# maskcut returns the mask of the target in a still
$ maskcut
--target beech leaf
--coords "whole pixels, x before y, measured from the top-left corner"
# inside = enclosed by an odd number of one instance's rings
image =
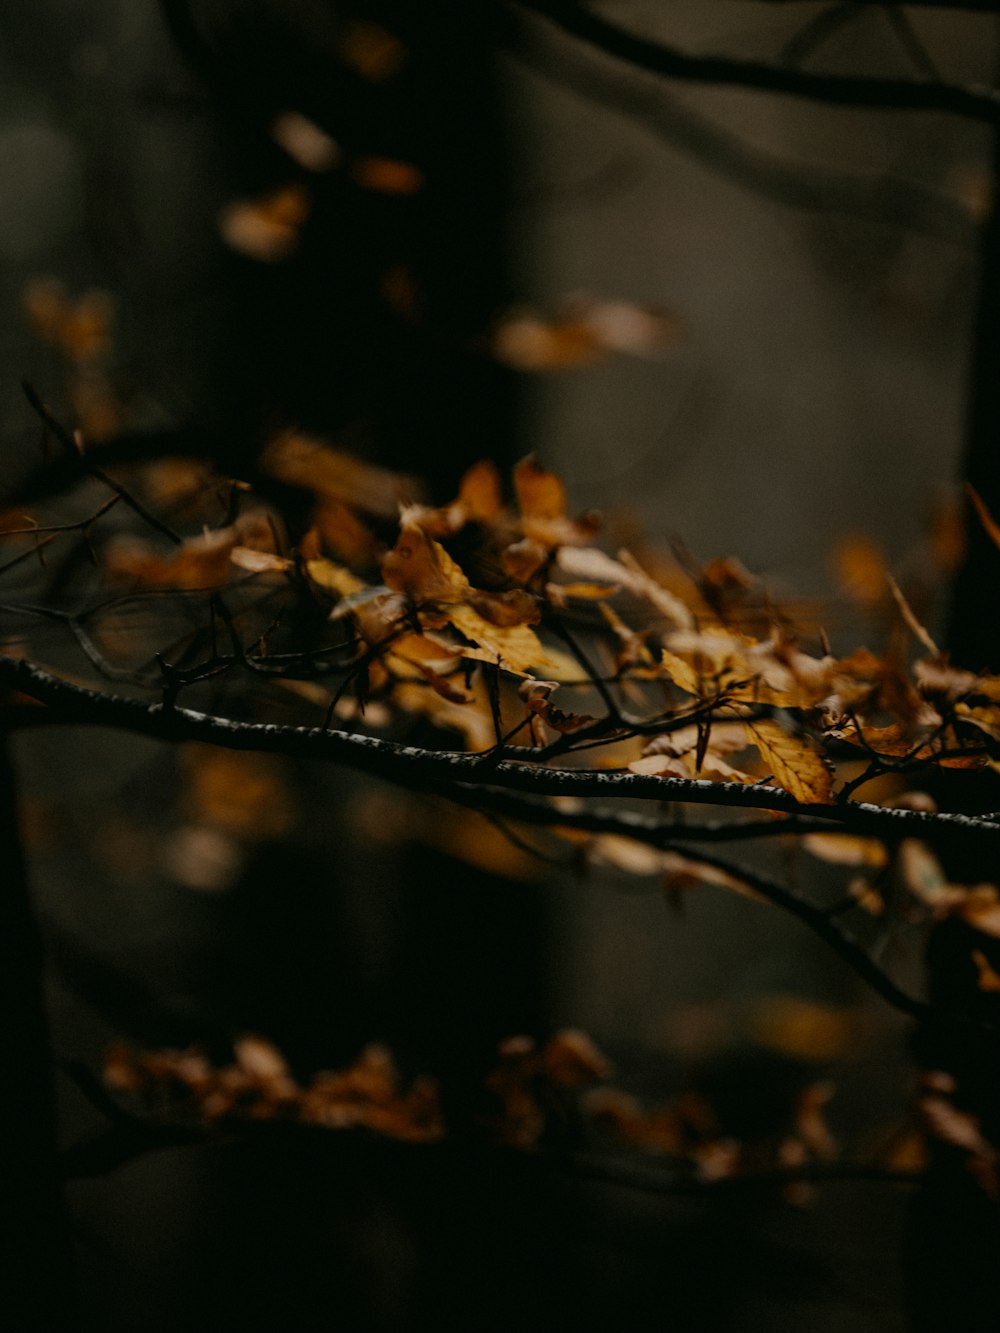
[[[792,735],[773,720],[745,723],[749,740],[757,747],[764,765],[772,774],[776,782],[802,803],[828,804],[833,800],[832,775],[828,763],[812,739]]]

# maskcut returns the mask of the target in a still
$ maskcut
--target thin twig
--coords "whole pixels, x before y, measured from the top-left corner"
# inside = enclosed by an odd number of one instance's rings
[[[46,407],[31,384],[22,380],[23,390],[30,404],[70,456],[79,460],[81,472],[93,477],[109,488],[148,525],[176,545],[182,545],[182,539],[177,533],[150,511],[81,450],[73,436]]]

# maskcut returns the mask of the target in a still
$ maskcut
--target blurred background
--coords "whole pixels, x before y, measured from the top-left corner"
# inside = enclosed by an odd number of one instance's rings
[[[396,3],[42,0],[0,14],[0,290],[4,304],[0,431],[11,485],[38,468],[38,426],[18,384],[25,377],[114,464],[158,452],[200,457],[289,501],[255,462],[273,431],[291,424],[377,464],[423,476],[443,500],[479,456],[507,464],[533,450],[566,478],[573,510],[602,509],[613,540],[682,540],[698,559],[734,555],[781,597],[840,597],[821,617],[835,644],[848,649],[875,631],[858,573],[882,562],[921,591],[923,613],[941,625],[950,557],[935,546],[961,474],[979,274],[978,234],[993,193],[988,130],[943,113],[868,111],[733,89],[658,81],[575,41],[526,8],[436,0],[429,13]],[[459,1102],[507,1035],[582,1027],[615,1062],[621,1084],[654,1102],[696,1085],[735,1137],[776,1133],[801,1087],[831,1080],[833,1132],[863,1155],[906,1123],[908,1030],[788,919],[707,887],[674,911],[655,882],[607,869],[583,877],[508,853],[478,856],[415,836],[404,798],[340,774],[75,732],[21,736],[15,744],[30,875],[47,945],[55,1054],[97,1067],[111,1041],[215,1048],[250,1030],[275,1040],[301,1072],[349,1062],[369,1040],[387,1041],[409,1071],[451,1077]],[[801,1207],[777,1195],[692,1198],[459,1156],[427,1162],[355,1140],[319,1149],[242,1143],[167,1149],[68,1187],[85,1327],[156,1330],[284,1323],[335,1329],[645,1328],[886,1330],[904,1327],[900,1248],[907,1194],[884,1182],[829,1184]],[[680,47],[856,75],[990,83],[997,67],[993,16],[914,8],[903,27],[879,5],[615,1],[599,8],[621,26]],[[69,1079],[60,1079],[65,1140],[78,1141],[99,1119]],[[903,936],[889,946],[892,967],[918,985],[918,942]],[[82,334],[53,333],[73,310]]]

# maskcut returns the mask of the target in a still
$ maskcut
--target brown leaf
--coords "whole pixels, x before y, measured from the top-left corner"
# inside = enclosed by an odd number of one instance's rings
[[[570,733],[596,720],[590,715],[563,711],[554,705],[550,697],[558,687],[558,682],[533,680],[526,680],[518,688],[519,695],[526,704],[530,712],[541,718],[556,731],[562,734]]]
[[[321,497],[337,500],[381,518],[395,519],[401,503],[418,497],[421,489],[418,481],[410,476],[393,472],[362,460],[347,451],[334,448],[320,440],[298,432],[289,431],[275,437],[262,454],[260,465],[266,473],[287,484],[309,490]]]
[[[283,564],[274,565],[274,534],[272,526],[263,511],[249,511],[230,526],[189,538],[168,552],[162,552],[140,538],[122,537],[111,542],[106,551],[106,565],[112,576],[130,578],[147,585],[188,589],[219,587],[230,580],[235,565],[247,568],[257,559],[269,558],[259,567],[284,568]],[[234,561],[233,556],[238,549],[243,553]]]
[[[977,984],[980,990],[988,992],[1000,992],[1000,974],[994,969],[985,955],[980,949],[972,950],[972,958],[976,965],[978,973]]]
[[[500,515],[502,508],[502,500],[499,475],[495,465],[489,460],[482,460],[468,469],[461,480],[456,504],[461,506],[467,520],[486,524],[494,522]]]
[[[392,159],[372,156],[359,158],[353,163],[351,174],[358,185],[367,190],[385,194],[408,196],[418,193],[424,186],[424,173],[414,164]]]
[[[382,83],[395,76],[402,68],[408,58],[408,51],[401,41],[392,33],[380,25],[368,22],[352,21],[347,24],[340,41],[340,57],[346,65],[364,78],[374,83]]]
[[[429,602],[445,605],[466,600],[471,590],[467,577],[441,544],[433,539],[420,527],[410,524],[403,527],[395,545],[383,558],[382,571],[386,584],[396,591],[406,594],[419,604]]]

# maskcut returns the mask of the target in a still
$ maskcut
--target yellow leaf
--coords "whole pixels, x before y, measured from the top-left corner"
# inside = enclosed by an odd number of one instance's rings
[[[973,707],[960,702],[954,708],[956,717],[976,727],[994,740],[1000,741],[1000,708],[995,705]]]
[[[796,1058],[821,1062],[842,1057],[858,1041],[859,1017],[857,1011],[807,1000],[788,994],[763,997],[756,1005],[751,1025],[753,1038],[767,1048]]]
[[[687,693],[693,696],[700,697],[706,690],[697,670],[678,656],[668,650],[664,649],[661,656],[661,660],[671,680]]]
[[[367,585],[345,567],[324,558],[306,560],[306,570],[309,576],[317,585],[342,597],[347,597],[361,592]]]
[[[773,721],[766,720],[745,724],[750,741],[757,747],[765,766],[772,774],[776,782],[801,802],[824,804],[832,801],[832,776],[826,761],[812,740],[805,737],[795,737]]]
[[[557,665],[549,656],[535,633],[526,625],[503,627],[493,625],[467,605],[447,606],[445,613],[451,624],[474,643],[501,659],[501,665],[507,665],[519,672],[529,671],[531,667],[546,668]]]
[[[834,571],[839,585],[846,594],[867,609],[876,607],[885,600],[887,587],[887,565],[881,548],[870,538],[860,535],[846,537],[839,542],[833,554]]]
[[[388,586],[396,591],[405,593],[419,603],[432,602],[445,605],[464,600],[471,591],[469,581],[460,567],[442,546],[417,525],[412,523],[404,526],[394,547],[382,559],[382,573]]]

